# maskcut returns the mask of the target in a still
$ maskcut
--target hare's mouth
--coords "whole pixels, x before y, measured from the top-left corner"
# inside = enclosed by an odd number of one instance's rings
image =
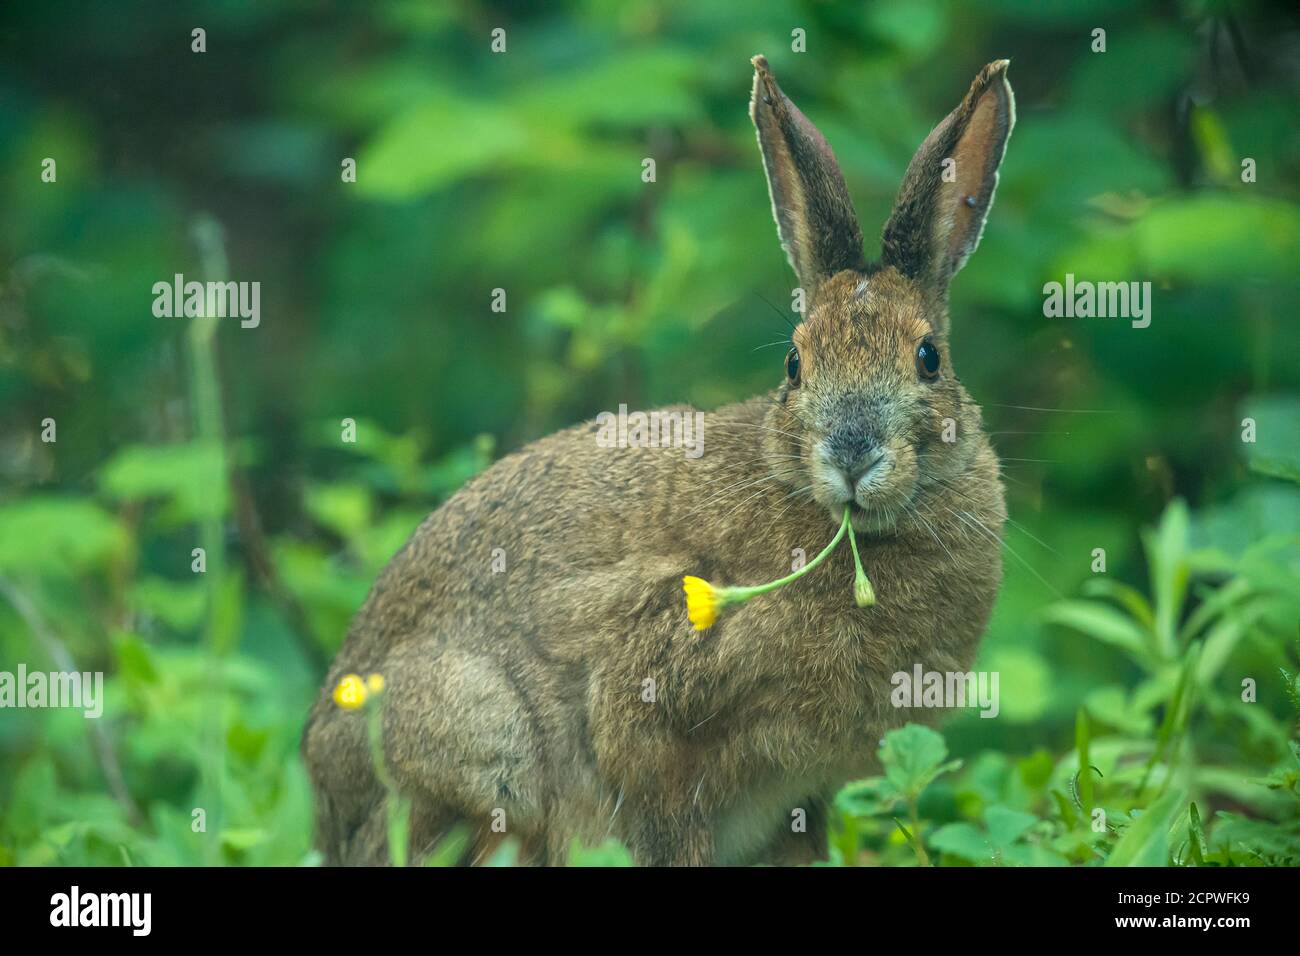
[[[849,503],[850,521],[852,528],[858,533],[880,534],[893,532],[896,528],[899,515],[897,511],[886,506],[865,507],[855,500]]]
[[[877,535],[894,533],[903,519],[915,490],[914,460],[907,447],[899,446],[882,446],[872,454],[859,456],[847,465],[822,443],[814,454],[810,476],[814,497],[829,513],[832,519],[839,522],[847,508],[854,531]]]
[[[907,487],[906,483],[898,483],[865,491],[860,491],[850,500],[830,509],[842,516],[844,507],[848,507],[852,527],[855,531],[879,535],[894,533],[905,517],[915,493],[915,487]]]

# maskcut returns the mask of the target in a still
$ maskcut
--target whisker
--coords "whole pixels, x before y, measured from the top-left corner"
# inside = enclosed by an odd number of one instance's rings
[[[773,524],[779,521],[793,508],[801,504],[815,502],[812,485],[808,484],[787,494],[784,499],[794,499],[772,518]]]
[[[1012,555],[1019,562],[1059,599],[1063,599],[1063,595],[1015,551],[1004,539],[999,537],[985,526],[977,519],[965,512],[958,512],[951,509],[946,509],[965,523],[977,529],[1009,551]]]
[[[999,460],[998,474],[1001,480],[1024,486],[1026,483],[1006,473]],[[917,455],[918,464],[930,461],[941,461],[936,452],[924,452]],[[936,476],[926,475],[930,478],[934,478]]]
[[[1035,536],[1023,525],[1006,515],[1004,520],[1039,545],[1059,557],[1060,553]],[[979,503],[972,495],[962,491],[949,482],[934,476],[930,476],[930,480],[934,481],[953,493],[973,503]]]
[[[1000,435],[1043,435],[1068,436],[1072,433],[1064,431],[1045,431],[1023,430],[1005,430],[1003,431],[993,431],[984,433],[990,437]]]
[[[797,323],[791,321],[788,315],[768,300],[760,293],[755,290],[754,294],[766,304],[784,320],[789,324],[792,330],[797,329]]]
[[[739,509],[750,501],[768,492],[768,488],[761,488],[756,492],[748,496],[738,503],[720,519],[720,523],[724,522],[730,518]],[[768,476],[774,480],[776,476]]]
[[[993,403],[983,403],[989,407],[1006,408],[1047,412],[1073,413],[1076,414],[1106,414],[1115,413],[1117,410],[1074,409],[1056,408]]]
[[[728,486],[712,494],[705,500],[686,512],[686,516],[692,516],[708,507],[714,503],[723,500],[733,493],[770,481],[777,481],[777,476],[765,474],[747,482],[738,482],[734,485]],[[767,489],[760,489],[759,494]]]
[[[915,516],[924,525],[926,529],[948,556],[955,566],[958,563],[956,558],[942,541],[931,524],[914,504],[908,502],[904,508]]]
[[[711,491],[724,482],[739,482],[753,476],[752,470],[745,470],[739,474],[724,474],[697,482],[695,486],[697,490],[706,491]],[[757,459],[751,464],[764,463],[774,461],[803,461],[799,456],[774,456]]]
[[[763,423],[743,422],[729,422],[728,425],[734,427],[749,427],[767,430],[790,438],[796,441],[802,441],[804,436],[791,433]]]

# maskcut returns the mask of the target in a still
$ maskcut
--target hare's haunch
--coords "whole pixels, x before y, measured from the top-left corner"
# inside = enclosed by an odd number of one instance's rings
[[[329,863],[388,862],[386,803],[394,790],[410,803],[410,858],[417,860],[457,826],[470,836],[466,861],[481,860],[504,838],[516,837],[526,862],[563,863],[574,839],[591,846],[616,837],[645,865],[808,861],[825,852],[825,805],[839,785],[870,770],[881,734],[910,720],[936,720],[936,712],[891,705],[891,676],[901,671],[965,672],[973,659],[1001,579],[1001,537],[1005,509],[997,459],[983,434],[979,409],[956,377],[948,344],[947,285],[979,243],[1015,115],[1004,60],[983,68],[964,99],[927,137],[906,171],[876,264],[869,262],[843,176],[825,139],[780,89],[765,59],[757,56],[751,105],[778,231],[808,304],[774,391],[703,416],[708,452],[698,456],[602,443],[599,424],[585,423],[536,442],[499,461],[427,518],[384,570],[354,621],[310,716],[303,744],[316,795],[318,843]],[[835,531],[847,507],[877,604],[855,602],[853,554],[841,547],[795,583],[732,608],[705,633],[693,630],[682,596],[683,576],[728,583],[766,582],[790,573],[793,555],[816,555]],[[388,786],[380,782],[367,735],[368,713],[336,706],[331,692],[348,673],[382,675],[382,759]]]

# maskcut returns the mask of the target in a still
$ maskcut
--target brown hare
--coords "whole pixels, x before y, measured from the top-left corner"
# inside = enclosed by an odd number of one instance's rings
[[[500,460],[427,518],[381,574],[350,629],[307,724],[303,747],[315,790],[319,847],[330,864],[388,862],[384,788],[367,745],[367,714],[338,708],[330,694],[344,674],[382,674],[382,756],[389,778],[411,803],[410,853],[416,861],[457,825],[472,835],[465,861],[480,861],[502,838],[517,838],[523,862],[564,863],[572,844],[621,839],[641,865],[811,862],[826,851],[825,805],[840,785],[869,771],[883,732],[934,713],[891,705],[891,674],[911,670],[966,671],[972,663],[1001,579],[1001,538],[1005,509],[998,462],[981,429],[981,412],[955,375],[948,348],[947,285],[979,243],[1015,114],[1005,59],[984,67],[961,103],[926,138],[906,170],[877,263],[869,263],[843,176],[824,137],[781,91],[764,57],[756,57],[751,106],[778,231],[807,301],[778,385],[769,393],[704,416],[705,452],[702,456],[598,442],[599,425],[587,423],[544,438]],[[731,584],[760,583],[790,572],[793,553],[815,554],[831,539],[847,509],[879,601],[874,607],[855,605],[850,549],[840,548],[798,582],[735,608],[702,633],[689,623],[681,585],[686,574]]]

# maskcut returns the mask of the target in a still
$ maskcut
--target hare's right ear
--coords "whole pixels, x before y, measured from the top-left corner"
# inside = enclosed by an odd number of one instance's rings
[[[890,218],[883,231],[882,262],[944,294],[949,282],[978,245],[998,181],[998,172],[1015,119],[1014,97],[1006,77],[1007,59],[988,64],[975,79],[963,102],[932,131],[910,162]]]
[[[829,145],[817,129],[781,91],[763,55],[751,59],[755,69],[750,114],[756,128],[780,241],[809,300],[822,281],[843,270],[864,268],[863,239],[842,174]]]

